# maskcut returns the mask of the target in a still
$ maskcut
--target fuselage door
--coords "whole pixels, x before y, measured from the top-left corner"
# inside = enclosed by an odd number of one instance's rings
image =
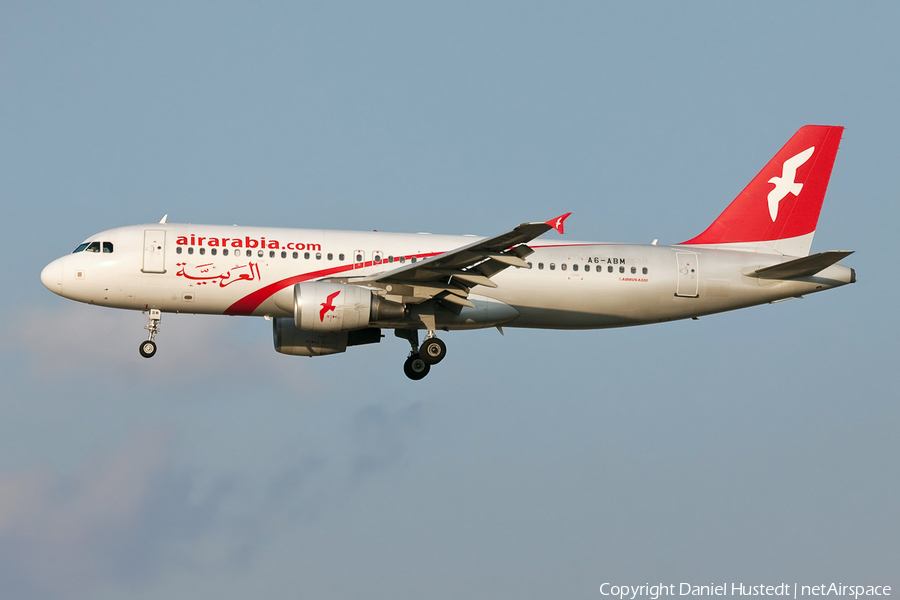
[[[166,273],[165,268],[164,253],[166,232],[163,230],[145,230],[144,234],[143,257],[143,263],[142,272],[147,273]]]
[[[682,252],[676,253],[678,266],[677,286],[675,295],[683,297],[698,297],[699,281],[699,273],[698,258],[696,253]]]

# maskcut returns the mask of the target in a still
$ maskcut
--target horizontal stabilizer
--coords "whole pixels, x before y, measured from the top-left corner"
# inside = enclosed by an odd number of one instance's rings
[[[787,280],[813,276],[818,273],[853,253],[853,251],[828,251],[800,258],[776,265],[760,269],[748,274],[748,276],[763,279]]]

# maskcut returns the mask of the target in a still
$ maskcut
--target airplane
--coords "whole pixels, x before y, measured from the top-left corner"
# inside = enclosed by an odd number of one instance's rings
[[[119,227],[90,236],[70,254],[50,262],[41,273],[42,283],[55,294],[88,304],[143,311],[149,336],[138,348],[142,357],[154,357],[162,313],[185,313],[260,316],[272,321],[275,351],[293,356],[320,356],[346,352],[348,347],[381,342],[383,329],[391,329],[411,347],[402,369],[411,380],[420,380],[447,355],[447,347],[435,332],[487,328],[597,329],[674,321],[785,300],[857,282],[855,270],[838,263],[852,251],[809,252],[842,133],[843,126],[803,126],[706,230],[687,241],[670,246],[560,241],[537,238],[555,228],[561,235],[570,212],[544,222],[529,222],[492,237],[183,224],[169,223],[166,215],[156,224]]]

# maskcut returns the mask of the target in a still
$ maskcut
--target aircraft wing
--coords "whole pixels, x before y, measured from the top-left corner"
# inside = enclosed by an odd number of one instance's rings
[[[383,288],[390,295],[403,297],[404,302],[415,304],[434,298],[456,313],[464,306],[475,306],[467,299],[470,289],[478,285],[495,288],[497,284],[491,280],[493,276],[509,267],[529,268],[524,258],[534,252],[527,243],[553,228],[563,233],[563,223],[571,212],[546,222],[524,223],[505,233],[491,237],[412,263],[373,276],[346,280],[352,284]]]

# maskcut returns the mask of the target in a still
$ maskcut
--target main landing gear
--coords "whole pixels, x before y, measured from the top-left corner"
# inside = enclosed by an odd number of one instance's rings
[[[429,331],[420,348],[418,341],[418,331],[414,329],[396,329],[395,335],[409,341],[412,350],[404,363],[404,372],[411,380],[419,380],[425,377],[430,371],[431,366],[440,362],[446,355],[446,344],[436,337],[434,331]]]
[[[147,358],[154,356],[157,350],[157,346],[154,339],[159,330],[159,324],[161,320],[161,311],[157,309],[150,309],[148,319],[148,325],[144,327],[149,331],[149,339],[142,342],[139,347],[139,351],[142,357]]]

